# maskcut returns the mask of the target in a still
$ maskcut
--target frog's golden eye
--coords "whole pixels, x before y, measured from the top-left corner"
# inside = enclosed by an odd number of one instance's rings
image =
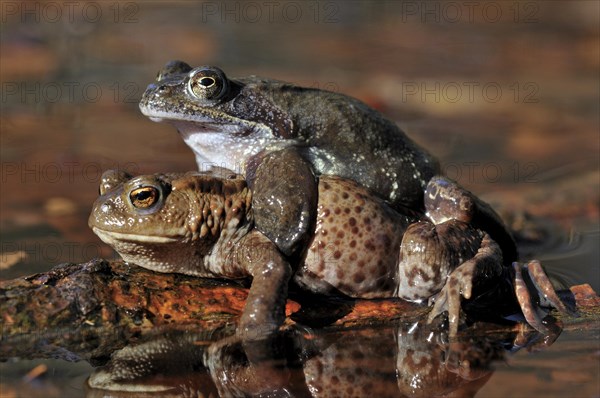
[[[223,72],[216,68],[210,67],[201,67],[191,71],[188,83],[188,90],[194,97],[200,100],[218,100],[227,92],[228,86],[228,81]]]
[[[141,209],[145,209],[150,207],[156,203],[159,200],[160,194],[157,188],[150,186],[144,186],[131,191],[129,196],[131,202],[134,207]]]

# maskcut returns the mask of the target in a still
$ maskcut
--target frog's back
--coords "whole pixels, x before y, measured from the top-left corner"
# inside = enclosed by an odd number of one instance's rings
[[[397,256],[389,253],[398,253],[404,231],[417,217],[413,215],[403,215],[391,210],[389,206],[353,181],[330,176],[323,176],[319,183],[319,201],[315,233],[311,241],[303,264],[296,273],[294,280],[297,284],[316,293],[328,294],[340,293],[353,297],[371,298],[391,296],[397,283]]]
[[[279,91],[284,97],[289,96],[285,102],[294,120],[294,134],[305,147],[301,149],[319,174],[334,175],[353,180],[373,191],[395,207],[400,205],[421,209],[423,205],[423,193],[430,179],[439,172],[439,163],[433,156],[414,142],[394,123],[386,118],[380,113],[357,99],[339,93],[289,86],[279,87]]]

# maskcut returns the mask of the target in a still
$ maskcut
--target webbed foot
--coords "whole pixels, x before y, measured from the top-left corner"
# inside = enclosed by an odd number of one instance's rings
[[[540,262],[534,259],[525,265],[513,261],[512,266],[515,272],[514,281],[514,287],[517,300],[527,323],[540,332],[546,334],[550,333],[549,328],[543,323],[543,319],[546,314],[542,307],[548,308],[552,307],[565,314],[572,314],[562,302],[556,293],[550,281],[541,266]],[[539,302],[532,300],[539,297]],[[527,284],[528,280],[532,284]],[[534,298],[531,294],[535,294]]]

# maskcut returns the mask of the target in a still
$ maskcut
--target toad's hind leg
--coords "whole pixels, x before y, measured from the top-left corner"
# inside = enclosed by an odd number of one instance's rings
[[[420,221],[410,225],[404,233],[400,249],[399,258],[398,286],[395,293],[397,297],[411,301],[423,301],[440,291],[447,282],[447,278],[455,268],[477,253],[483,234],[462,221],[450,220],[441,224],[437,225],[427,221]]]
[[[449,314],[451,336],[457,333],[461,304],[461,296],[470,299],[474,281],[478,283],[498,279],[503,272],[501,248],[488,235],[481,231],[473,228],[469,224],[456,220],[450,220],[437,225],[424,221],[410,225],[403,237],[399,260],[398,286],[396,296],[405,300],[416,301],[426,300],[434,296],[435,305],[430,316],[431,320],[446,310]]]
[[[448,277],[447,282],[439,293],[432,299],[435,303],[428,317],[428,322],[430,322],[436,317],[445,311],[448,311],[449,329],[449,335],[453,338],[457,333],[460,320],[461,300],[461,296],[467,299],[471,298],[474,279],[479,283],[485,279],[494,279],[500,277],[502,270],[502,253],[499,245],[486,234],[482,240],[479,248],[477,252],[473,257],[459,265]]]

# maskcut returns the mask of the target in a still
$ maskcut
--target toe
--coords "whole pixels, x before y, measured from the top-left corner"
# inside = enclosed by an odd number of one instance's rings
[[[442,313],[447,310],[447,298],[446,289],[445,287],[435,296],[435,302],[432,308],[428,317],[427,323],[431,323],[436,317]]]
[[[461,297],[461,293],[460,284],[454,277],[451,277],[449,283],[450,287],[448,293],[448,309],[449,331],[449,336],[452,337],[456,336],[458,330],[458,326],[460,321]]]
[[[530,277],[540,294],[556,309],[565,314],[569,314],[571,313],[562,302],[556,293],[548,277],[542,268],[540,262],[536,260],[532,260],[527,265],[527,270]]]
[[[439,315],[445,311],[448,311],[449,331],[449,337],[455,337],[458,331],[458,327],[460,322],[461,300],[461,285],[458,281],[456,275],[451,275],[448,279],[448,281],[437,297],[434,305],[428,317],[428,323],[430,323]]]
[[[514,261],[513,266],[515,273],[515,279],[514,283],[515,287],[515,292],[519,305],[528,324],[532,326],[535,329],[542,333],[547,333],[548,329],[543,323],[531,301],[531,296],[523,278],[520,264]]]

